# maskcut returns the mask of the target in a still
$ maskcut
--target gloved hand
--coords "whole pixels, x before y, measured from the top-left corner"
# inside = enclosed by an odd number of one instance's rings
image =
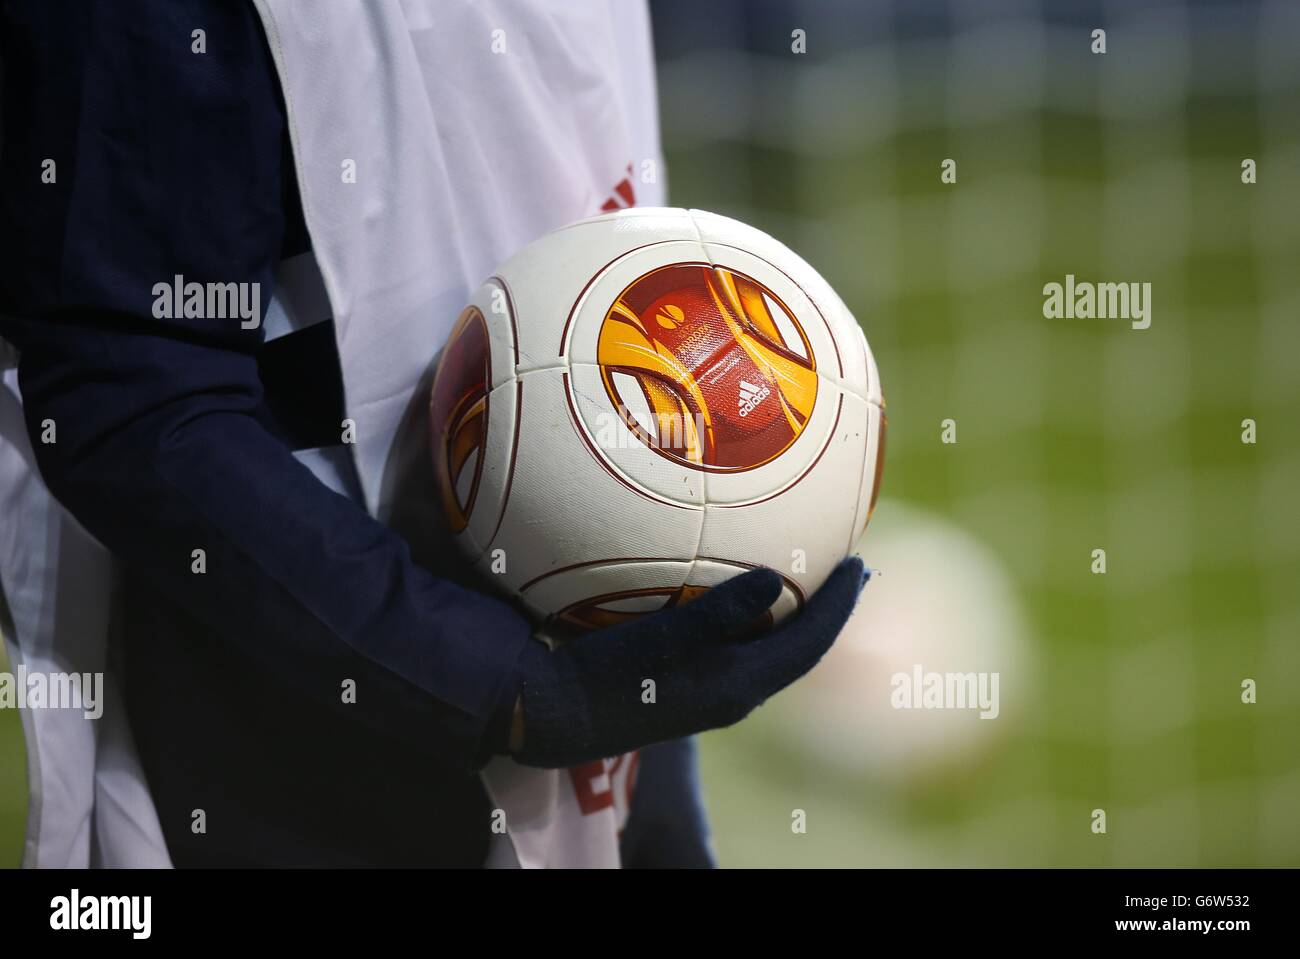
[[[528,645],[522,656],[523,743],[513,756],[521,764],[550,768],[567,767],[738,722],[762,702],[809,671],[828,650],[851,613],[868,575],[858,557],[849,557],[838,566],[801,613],[756,638],[739,638],[780,595],[781,577],[770,569],[756,569],[734,578],[686,604],[587,634],[552,651],[540,642]],[[645,680],[655,682],[654,702],[642,701]]]

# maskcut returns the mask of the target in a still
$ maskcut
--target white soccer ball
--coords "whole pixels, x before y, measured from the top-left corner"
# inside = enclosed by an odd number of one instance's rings
[[[579,221],[532,242],[483,284],[459,319],[440,359],[430,395],[432,454],[443,514],[461,551],[490,581],[520,601],[552,637],[592,629],[679,603],[751,567],[767,566],[781,573],[786,587],[770,613],[775,621],[796,611],[858,542],[872,512],[881,476],[886,416],[879,375],[864,334],[847,307],[815,270],[773,237],[734,220],[696,210],[640,208]]]

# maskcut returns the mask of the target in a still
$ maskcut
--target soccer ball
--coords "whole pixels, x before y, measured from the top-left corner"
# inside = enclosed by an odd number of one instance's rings
[[[796,611],[858,542],[873,509],[881,477],[886,421],[879,375],[864,334],[845,305],[815,270],[771,236],[731,219],[695,210],[638,208],[582,220],[544,236],[512,258],[482,286],[457,321],[438,364],[430,395],[431,450],[442,513],[464,557],[538,620],[547,636],[564,637],[679,604],[749,568],[767,566],[781,573],[785,588],[767,616],[774,622]]]

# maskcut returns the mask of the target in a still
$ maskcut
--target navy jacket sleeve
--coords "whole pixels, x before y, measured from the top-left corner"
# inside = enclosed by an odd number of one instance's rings
[[[153,317],[154,286],[181,274],[187,282],[260,283],[265,307],[285,230],[284,205],[291,192],[282,101],[264,36],[251,4],[196,0],[157,2],[36,0],[3,4],[4,150],[0,220],[3,248],[3,334],[20,348],[19,384],[40,469],[53,494],[108,548],[277,674],[339,706],[342,679],[359,683],[357,721],[372,723],[438,762],[472,769],[503,741],[517,687],[513,665],[531,630],[509,606],[433,576],[413,563],[403,541],[347,499],[325,488],[259,420],[261,330],[243,330],[238,319]],[[206,551],[206,574],[191,572],[195,549]],[[194,31],[202,29],[207,52],[194,52]],[[48,423],[55,424],[55,443],[40,439]]]
[[[620,851],[624,868],[714,868],[716,864],[700,781],[696,740],[689,737],[651,745],[641,750],[636,784],[627,825],[620,837]]]

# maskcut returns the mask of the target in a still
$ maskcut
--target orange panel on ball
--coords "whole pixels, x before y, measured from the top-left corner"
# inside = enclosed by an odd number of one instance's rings
[[[490,357],[488,332],[482,312],[470,306],[459,317],[439,362],[430,399],[430,431],[435,480],[445,516],[453,532],[461,532],[468,524],[482,475],[484,446],[488,424]]]
[[[597,357],[606,391],[628,428],[648,447],[676,462],[710,472],[736,472],[753,469],[776,458],[793,444],[809,420],[819,390],[816,363],[808,339],[792,311],[767,287],[744,274],[703,263],[683,263],[661,267],[638,278],[621,292],[607,313],[600,330]]]

